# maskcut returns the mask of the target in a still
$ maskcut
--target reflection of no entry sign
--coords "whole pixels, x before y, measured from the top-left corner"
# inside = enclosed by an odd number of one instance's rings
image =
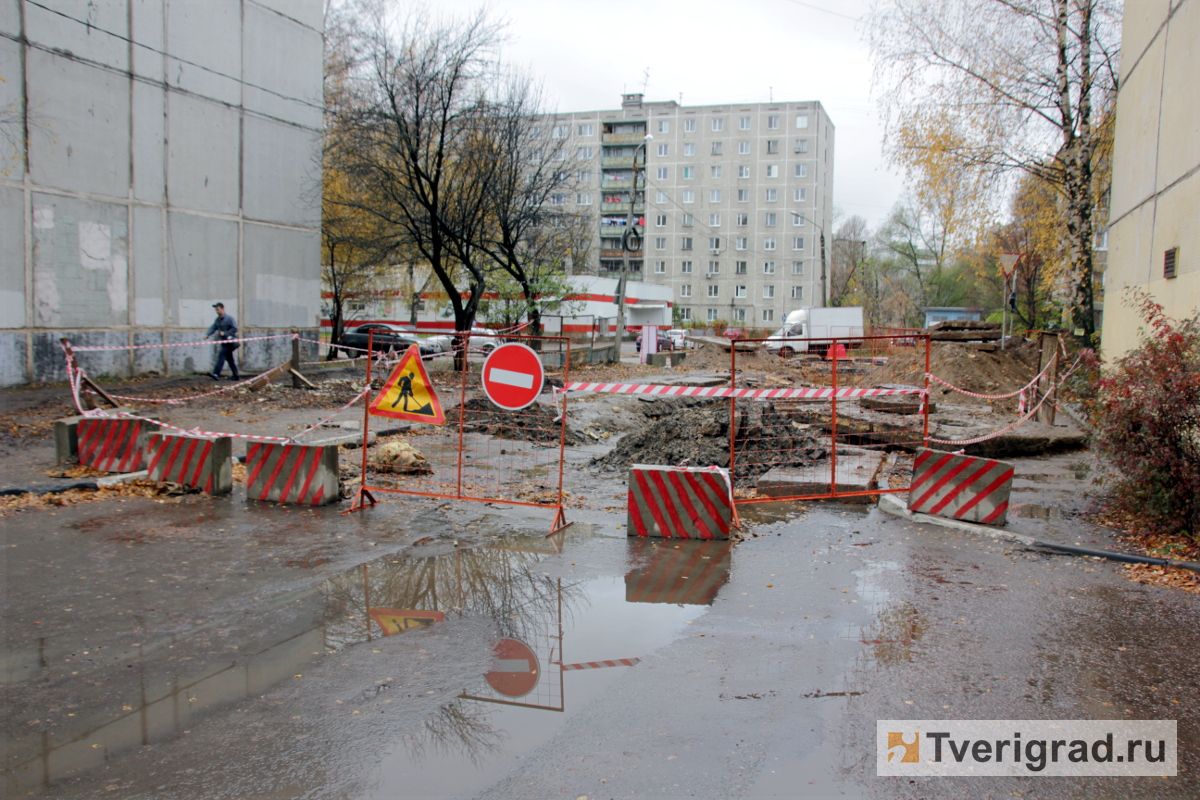
[[[488,398],[497,405],[508,410],[522,409],[532,404],[541,392],[544,380],[543,368],[539,356],[525,344],[509,343],[496,348],[484,362],[482,383]]]
[[[529,694],[537,683],[539,672],[538,661],[532,649],[523,643],[514,639],[501,639],[494,649],[495,667],[484,676],[490,686],[498,692],[509,697],[518,698]]]

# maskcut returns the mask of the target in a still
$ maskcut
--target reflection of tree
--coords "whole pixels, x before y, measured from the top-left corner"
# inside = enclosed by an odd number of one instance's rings
[[[475,764],[485,757],[499,752],[502,735],[490,723],[489,719],[492,709],[486,705],[461,699],[457,699],[440,707],[434,715],[425,720],[421,731],[404,739],[405,748],[414,760],[422,759],[430,750],[448,754],[461,750]]]
[[[876,663],[888,667],[912,660],[912,654],[915,643],[921,639],[929,625],[921,619],[915,607],[906,602],[902,602],[888,605],[878,614],[875,623],[862,629],[861,642],[871,646]]]

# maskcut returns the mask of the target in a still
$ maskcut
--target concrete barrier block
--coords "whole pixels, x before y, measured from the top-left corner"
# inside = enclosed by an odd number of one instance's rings
[[[253,442],[247,447],[247,495],[249,499],[308,505],[324,505],[339,500],[338,445],[311,445]]]
[[[1014,473],[1013,465],[1006,462],[927,449],[921,449],[915,457],[908,506],[910,511],[937,515],[960,520],[999,525],[1006,524],[1008,504]]]
[[[147,447],[148,471],[150,480],[162,482],[167,481],[199,489],[210,495],[229,494],[232,490],[232,437],[200,437],[168,432],[158,432],[149,436]]]
[[[716,468],[687,468],[644,465],[634,465],[629,472],[627,535],[666,538],[697,539],[728,539],[732,525],[733,507],[732,489],[727,470]]]
[[[77,446],[80,463],[107,472],[133,472],[145,468],[145,449],[149,435],[159,430],[157,424],[138,419],[84,417],[77,422]]]

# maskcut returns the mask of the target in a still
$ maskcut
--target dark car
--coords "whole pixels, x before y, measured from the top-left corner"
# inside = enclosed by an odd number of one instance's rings
[[[369,323],[361,325],[349,332],[343,334],[337,345],[350,357],[356,358],[364,354],[368,344],[368,339],[373,332],[372,347],[375,351],[388,352],[403,350],[414,344],[418,345],[421,356],[433,355],[441,351],[436,345],[420,340],[412,330],[385,323]]]

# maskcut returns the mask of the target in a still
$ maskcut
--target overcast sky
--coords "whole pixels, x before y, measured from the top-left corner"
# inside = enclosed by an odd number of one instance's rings
[[[886,167],[881,156],[882,129],[871,92],[869,55],[855,19],[867,11],[866,0],[604,0],[492,0],[485,5],[510,24],[506,59],[528,67],[544,81],[546,94],[561,112],[617,108],[621,93],[644,91],[648,101],[675,100],[685,105],[779,101],[821,101],[836,126],[834,188],[834,205],[848,215],[859,214],[875,225],[885,217],[902,192],[902,179]],[[466,15],[486,4],[476,0],[438,0],[430,6],[438,13]]]

